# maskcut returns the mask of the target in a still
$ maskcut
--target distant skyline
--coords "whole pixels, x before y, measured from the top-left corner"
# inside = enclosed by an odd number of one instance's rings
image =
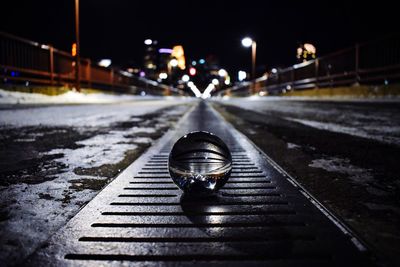
[[[138,65],[142,64],[144,49],[143,41],[148,38],[157,39],[161,47],[171,47],[176,44],[182,44],[188,59],[198,59],[213,55],[219,59],[221,66],[232,72],[242,69],[250,72],[250,50],[241,46],[241,38],[247,36],[253,37],[257,42],[257,65],[260,69],[276,67],[283,67],[296,63],[296,49],[299,43],[309,42],[315,45],[319,56],[362,42],[375,39],[386,35],[400,32],[397,19],[398,10],[394,1],[365,2],[361,3],[346,1],[265,1],[246,0],[240,3],[232,1],[139,1],[120,0],[116,1],[96,0],[81,0],[81,55],[92,59],[111,58],[113,62],[120,65],[132,62]],[[51,44],[58,48],[69,51],[74,40],[74,0],[51,1],[47,0],[30,1],[14,0],[2,3],[2,14],[0,18],[0,30],[43,43]]]

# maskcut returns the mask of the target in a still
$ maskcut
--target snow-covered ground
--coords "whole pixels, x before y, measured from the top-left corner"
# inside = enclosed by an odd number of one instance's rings
[[[266,116],[274,116],[291,121],[297,122],[311,127],[328,131],[342,133],[370,139],[389,144],[400,146],[400,108],[400,102],[390,98],[386,99],[338,99],[334,101],[331,99],[326,99],[322,101],[308,98],[294,98],[290,99],[281,97],[249,97],[240,99],[236,98],[231,98],[220,101],[225,104],[234,105],[246,109],[266,114]]]
[[[110,103],[123,102],[135,100],[156,99],[162,99],[162,96],[154,96],[150,95],[144,96],[120,94],[92,93],[88,94],[71,91],[58,95],[52,96],[36,93],[28,93],[13,91],[9,91],[0,89],[0,104],[56,104],[99,103]]]
[[[385,102],[400,103],[400,95],[373,96],[365,97],[347,95],[317,96],[268,96],[252,95],[254,96],[242,97],[241,98],[235,97],[226,96],[220,97],[214,97],[215,100],[233,100],[233,101],[241,99],[248,101],[311,101],[342,102],[375,102],[373,103],[380,102]]]
[[[74,126],[72,127],[87,126],[95,127],[98,126],[105,126],[118,121],[124,121],[128,119],[132,116],[139,116],[156,110],[164,107],[176,105],[185,102],[189,102],[192,100],[168,99],[162,99],[158,100],[122,102],[117,104],[105,104],[79,105],[57,106],[51,106],[23,109],[10,109],[0,110],[0,127],[5,126],[13,126],[17,127],[42,125],[55,126]]]
[[[261,149],[284,169],[320,202],[347,224],[364,240],[371,245],[371,252],[377,254],[384,252],[382,258],[399,260],[400,220],[399,195],[400,189],[400,102],[389,99],[312,99],[273,97],[251,97],[246,98],[231,98],[219,99],[215,106],[225,118],[248,137]]]
[[[0,134],[2,141],[9,140],[17,147],[29,148],[29,144],[36,145],[45,137],[54,138],[54,144],[25,151],[29,160],[36,159],[39,163],[41,158],[57,156],[49,162],[41,164],[39,167],[47,170],[40,175],[44,175],[48,178],[36,183],[12,182],[8,185],[0,185],[0,209],[2,214],[6,214],[0,221],[0,246],[2,250],[0,254],[0,262],[18,263],[22,259],[34,251],[36,247],[46,241],[48,237],[67,222],[79,209],[83,204],[89,201],[96,195],[98,191],[87,186],[100,181],[107,181],[108,177],[102,176],[100,171],[88,175],[88,171],[110,164],[117,164],[124,159],[128,151],[134,151],[141,145],[148,145],[155,141],[153,135],[172,126],[172,121],[182,116],[188,109],[190,105],[180,105],[190,103],[191,99],[162,99],[155,100],[121,102],[113,104],[70,105],[38,107],[28,107],[21,109],[6,109],[0,110]],[[79,140],[72,146],[63,147],[58,140],[64,135],[72,133],[79,134]],[[21,176],[29,176],[29,170],[22,170]],[[19,137],[13,140],[8,137],[12,135]],[[76,169],[82,169],[87,172],[79,173]],[[5,154],[0,159],[7,159]],[[157,111],[170,107],[162,112]],[[24,151],[16,151],[24,155]],[[8,162],[0,162],[3,166]]]
[[[318,159],[313,160],[308,166],[315,168],[323,169],[329,172],[337,173],[346,175],[346,176],[355,183],[366,186],[365,185],[373,180],[373,176],[370,170],[364,169],[357,166],[352,165],[349,159],[345,159],[334,157]]]
[[[310,120],[306,120],[286,117],[287,120],[293,121],[312,127],[323,130],[334,132],[343,133],[355,136],[372,139],[385,143],[391,144],[395,144],[400,146],[400,136],[397,135],[400,133],[400,125],[376,125],[368,126],[370,125],[360,126],[346,126],[342,124],[316,121]]]

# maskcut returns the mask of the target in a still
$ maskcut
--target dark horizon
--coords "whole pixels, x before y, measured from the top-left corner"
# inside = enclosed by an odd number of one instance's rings
[[[363,3],[361,7],[357,2],[348,3],[344,1],[306,2],[271,2],[262,4],[258,1],[245,1],[246,5],[240,6],[236,3],[227,3],[207,1],[199,3],[188,3],[183,1],[145,2],[123,1],[113,2],[88,0],[80,2],[81,55],[92,59],[111,58],[116,65],[124,65],[131,63],[141,66],[144,50],[143,39],[150,38],[157,39],[161,47],[170,47],[176,44],[182,44],[189,59],[198,59],[213,55],[220,59],[220,66],[235,72],[240,69],[250,70],[250,50],[242,47],[240,41],[242,37],[249,36],[257,40],[257,65],[259,70],[288,66],[296,63],[296,49],[299,43],[308,42],[316,45],[318,57],[353,45],[358,42],[370,41],[399,31],[396,23],[395,4],[391,2],[378,5],[371,3]],[[0,30],[42,43],[51,44],[57,48],[68,51],[74,40],[74,1],[18,1],[9,1],[3,4],[4,13],[0,20]]]

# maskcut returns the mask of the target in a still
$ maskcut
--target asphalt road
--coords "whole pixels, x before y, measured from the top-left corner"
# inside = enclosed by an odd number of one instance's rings
[[[191,100],[170,99],[155,101],[137,101],[112,104],[27,106],[0,106],[0,262],[18,263],[30,254],[43,242],[67,222],[84,205],[89,201],[122,170],[126,167],[188,111],[193,104]],[[248,137],[302,184],[319,200],[347,223],[372,247],[375,254],[394,266],[400,264],[400,199],[399,160],[400,156],[400,104],[395,102],[305,101],[296,101],[279,98],[245,98],[213,101],[213,105],[230,122]]]
[[[170,100],[156,101],[136,101],[111,104],[71,105],[11,105],[0,107],[0,252],[0,262],[12,265],[20,263],[72,217],[106,185],[168,130],[190,107],[191,100]]]
[[[246,98],[215,102],[214,106],[238,129],[246,135],[296,179],[319,200],[352,227],[372,248],[376,255],[394,266],[400,265],[400,201],[399,197],[400,193],[400,104],[395,102],[353,101],[298,101],[279,98]]]

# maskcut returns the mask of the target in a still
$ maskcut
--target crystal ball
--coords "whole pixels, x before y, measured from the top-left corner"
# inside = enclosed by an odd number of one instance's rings
[[[232,158],[228,147],[219,137],[211,133],[203,131],[199,131],[189,133],[180,138],[174,145],[170,153],[168,165],[170,175],[175,184],[186,193],[194,193],[205,194],[217,192],[228,180],[232,169]]]

